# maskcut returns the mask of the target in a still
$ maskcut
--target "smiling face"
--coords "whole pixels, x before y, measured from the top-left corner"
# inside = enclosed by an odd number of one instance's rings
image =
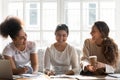
[[[66,31],[64,30],[59,30],[54,34],[56,35],[56,39],[58,43],[62,43],[66,42],[68,35]]]
[[[13,41],[15,44],[16,45],[26,45],[27,37],[27,36],[23,29],[22,29],[18,32],[18,36],[15,37],[15,39],[13,39]]]
[[[91,34],[92,38],[92,40],[96,41],[94,42],[101,40],[102,40],[102,35],[96,26],[93,26],[90,34]]]

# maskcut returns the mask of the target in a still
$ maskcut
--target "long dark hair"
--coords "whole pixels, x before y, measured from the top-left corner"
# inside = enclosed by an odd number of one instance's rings
[[[109,39],[109,31],[110,31],[108,26],[105,22],[101,21],[98,21],[94,23],[94,26],[97,27],[97,28],[100,32],[102,35],[103,40],[102,45],[102,51],[105,58],[109,64],[114,65],[115,64],[116,65],[117,64],[118,56],[118,47],[110,37]]]
[[[21,20],[19,18],[12,16],[8,16],[0,25],[0,34],[5,38],[9,37],[7,36],[9,35],[12,39],[16,39],[15,38],[18,34],[18,33],[22,28],[21,24],[22,25],[23,24]]]

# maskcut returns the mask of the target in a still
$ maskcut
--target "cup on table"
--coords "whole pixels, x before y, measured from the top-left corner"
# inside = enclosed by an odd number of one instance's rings
[[[97,63],[97,56],[89,56],[89,61],[91,65],[95,67]]]

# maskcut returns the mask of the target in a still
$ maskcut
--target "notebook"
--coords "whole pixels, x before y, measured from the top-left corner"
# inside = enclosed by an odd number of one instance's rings
[[[108,76],[115,77],[116,78],[120,78],[120,74],[119,73],[116,73],[112,74],[108,74]]]
[[[10,79],[8,80],[13,80],[13,77],[12,68],[9,60],[0,60],[0,79],[8,79],[6,80]]]

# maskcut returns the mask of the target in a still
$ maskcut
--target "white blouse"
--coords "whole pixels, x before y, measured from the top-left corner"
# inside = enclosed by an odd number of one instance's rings
[[[68,44],[67,45],[64,51],[62,52],[61,52],[57,50],[56,49],[54,46],[54,44],[52,44],[51,47],[49,47],[46,49],[44,61],[44,67],[46,71],[46,69],[49,70],[53,69],[54,70],[56,74],[63,74],[69,70],[70,70],[71,67],[73,69],[71,70],[75,72],[73,73],[77,73],[79,69],[78,68],[78,56],[76,51],[73,47]]]

